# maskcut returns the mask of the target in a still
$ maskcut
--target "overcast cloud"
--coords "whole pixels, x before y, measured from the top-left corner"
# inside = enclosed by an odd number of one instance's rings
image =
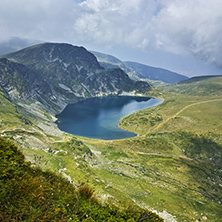
[[[108,53],[113,52],[118,49],[124,51],[127,58],[127,53],[133,55],[138,58],[142,55],[146,55],[148,59],[154,56],[150,61],[153,61],[162,55],[178,56],[182,58],[193,58],[193,56],[209,64],[213,64],[222,69],[222,0],[188,0],[184,1],[178,0],[84,0],[86,1],[77,0],[0,0],[0,41],[8,40],[11,37],[17,37],[31,39],[37,39],[45,41],[50,41],[69,42],[75,45],[82,45],[90,49]],[[124,52],[118,54],[124,57]]]

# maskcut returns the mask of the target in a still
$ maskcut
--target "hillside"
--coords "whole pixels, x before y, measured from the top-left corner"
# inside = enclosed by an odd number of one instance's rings
[[[50,131],[49,127],[42,130],[36,126],[36,122],[31,117],[24,119],[24,115],[18,115],[13,105],[4,97],[0,97],[1,103],[1,129],[1,135],[14,140],[23,146],[23,150],[27,159],[44,168],[59,172],[75,184],[87,183],[95,189],[95,196],[102,201],[112,203],[125,208],[126,204],[136,204],[143,208],[151,209],[156,212],[167,221],[194,221],[200,219],[204,221],[220,221],[221,215],[221,172],[220,168],[222,147],[221,139],[222,125],[220,117],[221,109],[221,97],[198,97],[175,95],[155,90],[150,95],[164,98],[165,102],[159,106],[135,113],[125,118],[120,122],[120,126],[140,134],[140,136],[131,139],[117,140],[113,142],[75,137],[64,133],[60,133],[55,129]]]
[[[162,81],[166,83],[175,83],[184,80],[188,79],[189,78],[185,76],[168,70],[161,68],[152,67],[138,63],[132,62],[125,62],[126,64],[137,72],[140,77],[141,78],[154,80],[159,81],[157,80]]]
[[[162,68],[158,68],[149,66],[134,62],[124,62],[120,60],[113,56],[93,51],[91,52],[96,56],[98,60],[102,67],[109,68],[119,67],[125,71],[131,78],[136,80],[141,79],[146,80],[161,81],[167,83],[173,83],[188,79],[188,77]]]
[[[200,76],[198,77],[194,77],[188,80],[179,82],[176,84],[163,86],[158,87],[166,91],[171,92],[196,96],[210,96],[208,95],[215,96],[221,96],[222,94],[222,76]]]
[[[178,82],[178,84],[183,84],[196,82],[200,81],[205,80],[216,77],[220,77],[222,75],[211,75],[207,76],[208,75],[204,76],[196,76],[189,78],[191,79],[185,80]]]
[[[58,53],[53,54],[51,45],[41,45],[33,47],[41,48],[39,57],[30,53],[30,48],[21,51],[10,59],[2,58],[0,63],[1,67],[0,116],[0,133],[2,137],[10,139],[20,147],[24,154],[26,160],[34,166],[42,167],[43,171],[35,178],[38,186],[42,185],[46,191],[34,186],[40,197],[44,197],[48,202],[40,201],[53,208],[46,208],[47,212],[60,216],[70,212],[69,208],[65,206],[71,195],[66,189],[71,190],[69,182],[64,185],[60,177],[57,199],[52,199],[47,191],[51,189],[57,189],[52,182],[48,185],[48,178],[44,172],[53,171],[60,174],[77,187],[83,183],[94,189],[93,195],[102,202],[117,206],[121,209],[126,209],[130,205],[140,207],[156,213],[167,222],[202,221],[221,222],[222,212],[221,208],[222,198],[222,176],[221,172],[222,152],[222,127],[221,112],[222,108],[221,91],[221,77],[210,78],[185,84],[174,84],[167,86],[178,93],[168,92],[153,88],[144,92],[142,96],[161,98],[165,101],[157,106],[137,112],[123,118],[119,123],[119,127],[135,132],[137,137],[111,141],[79,137],[65,133],[59,130],[56,124],[55,114],[63,106],[57,106],[55,102],[62,101],[64,105],[75,100],[79,101],[77,86],[72,88],[67,84],[74,80],[67,75],[74,75],[65,71],[66,75],[60,70],[64,70],[64,60],[57,59]],[[24,213],[24,218],[29,216],[27,209],[35,215],[41,212],[38,200],[38,195],[32,197],[37,199],[37,208],[33,205],[35,201],[21,191],[28,186],[20,188],[20,184],[15,204],[22,204],[18,200],[23,199],[23,211],[19,212],[12,205],[8,214],[11,220],[13,215],[18,215]],[[89,68],[86,64],[86,74],[95,69],[102,73],[106,71],[112,77],[114,69],[106,70],[96,62]],[[11,174],[18,165],[15,159],[11,159],[8,163],[6,157],[2,156],[5,169],[9,169]],[[117,76],[121,75],[121,80],[126,79],[123,87],[127,86],[128,78],[121,70],[117,70]],[[4,192],[11,198],[3,197],[8,200],[13,198],[13,193]],[[97,206],[91,201],[90,212]],[[90,58],[85,60],[95,61],[95,57],[90,54]],[[76,80],[81,77],[77,68]],[[83,93],[81,99],[85,99],[87,95],[80,91],[79,94]],[[76,213],[76,203],[72,202],[73,209]],[[7,190],[5,181],[1,190]],[[122,91],[133,95],[134,91]],[[42,83],[38,85],[38,75]],[[140,82],[129,82],[136,84],[145,84]],[[50,98],[51,94],[60,98]],[[31,168],[25,168],[28,174]],[[58,76],[52,78],[53,72]],[[19,182],[24,178],[20,176],[18,180]],[[44,97],[42,91],[48,89],[43,93],[48,96]],[[48,72],[43,75],[40,70],[45,73],[48,68]],[[30,57],[25,58],[26,52]],[[28,175],[29,183],[32,179]],[[30,80],[27,75],[31,77],[34,81]],[[110,93],[105,91],[104,96]],[[72,196],[73,202],[77,199]],[[64,78],[69,80],[66,84]],[[41,63],[35,62],[42,59]],[[42,180],[38,179],[41,174]],[[94,95],[92,90],[90,96]],[[9,185],[14,187],[10,181]],[[79,202],[81,198],[77,195]],[[27,203],[26,199],[32,201]],[[117,85],[119,81],[114,81]],[[64,191],[61,187],[65,187]]]
[[[31,162],[25,162],[23,154],[18,149],[16,146],[0,137],[0,192],[0,220],[3,221],[114,221],[164,221],[154,213],[136,207],[127,209],[123,211],[113,205],[102,205],[93,195],[93,189],[88,186],[83,184],[77,188],[67,180],[56,174],[48,171],[43,172],[39,167],[35,166],[31,167]],[[35,162],[37,164],[40,159]]]
[[[137,74],[133,69],[129,67],[122,61],[115,57],[111,55],[105,54],[98,52],[92,51],[92,52],[96,57],[101,66],[105,68],[121,68],[126,73],[127,73],[130,78],[134,80],[140,80],[140,79],[137,75]]]
[[[5,58],[0,58],[0,85],[1,87],[9,98],[11,99],[24,101],[29,100],[34,100],[38,99],[38,96],[42,94],[49,98],[53,96],[52,91],[51,91],[49,86],[38,73],[28,68],[24,65],[17,63],[12,62]]]

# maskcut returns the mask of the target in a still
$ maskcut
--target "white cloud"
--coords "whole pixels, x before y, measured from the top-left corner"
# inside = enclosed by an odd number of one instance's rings
[[[65,37],[70,35],[70,28],[73,21],[76,17],[76,10],[78,5],[72,0],[66,0],[62,1],[56,0],[35,0],[31,1],[27,0],[0,0],[0,31],[1,33],[0,40],[4,40],[12,36],[16,36],[26,38],[44,39],[47,41],[55,39],[64,39]]]
[[[74,28],[82,37],[98,43],[99,42],[110,44],[124,45],[131,47],[138,47],[145,46],[149,40],[149,35],[147,35],[149,28],[150,28],[149,23],[156,9],[156,5],[155,1],[135,0],[121,0],[117,1],[105,0],[88,0],[81,3],[82,13],[75,23]]]
[[[16,36],[22,38],[38,39],[48,41],[59,41],[68,42],[90,46],[95,49],[94,44],[100,48],[117,48],[121,49],[126,48],[141,50],[146,51],[154,50],[182,55],[188,55],[191,53],[201,59],[210,63],[215,63],[222,68],[222,0],[187,0],[185,1],[177,0],[108,0],[23,0],[0,0],[0,41],[5,40],[11,36]]]
[[[88,0],[81,4],[82,13],[75,23],[74,28],[82,38],[93,42],[112,45],[112,44],[131,47],[143,48],[147,50],[156,46],[159,50],[163,50],[177,54],[183,54],[192,53],[210,63],[215,63],[219,66],[222,66],[221,62],[222,28],[222,0],[188,0],[184,1],[174,0],[161,0],[157,1],[137,0],[121,0],[117,1],[107,0]]]
[[[156,32],[157,42],[161,42],[161,47],[167,50],[172,51],[179,53],[183,52],[190,52],[210,63],[215,63],[219,66],[222,66],[221,56],[222,36],[222,1],[218,0],[214,0],[210,1],[206,0],[196,0],[178,1],[165,1],[164,8],[160,12],[155,19],[154,25],[156,28]]]

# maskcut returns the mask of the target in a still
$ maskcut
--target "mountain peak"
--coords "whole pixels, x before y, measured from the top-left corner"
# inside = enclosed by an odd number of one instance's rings
[[[6,55],[7,58],[21,64],[33,72],[36,76],[47,84],[53,95],[46,99],[40,92],[41,101],[46,100],[46,104],[54,103],[53,107],[59,107],[56,112],[61,110],[69,103],[73,103],[80,99],[91,97],[100,96],[125,94],[129,93],[130,94],[143,93],[147,92],[150,88],[149,84],[145,82],[139,82],[133,81],[121,68],[113,69],[106,69],[101,66],[94,55],[88,51],[83,47],[75,46],[64,43],[43,43]],[[21,78],[26,78],[22,75],[21,73]]]
[[[39,62],[46,62],[53,63],[58,62],[67,64],[73,62],[80,64],[84,64],[84,66],[87,66],[91,68],[95,68],[102,69],[102,68],[99,64],[95,56],[91,53],[87,51],[84,47],[80,46],[74,46],[70,44],[66,43],[43,43],[26,48],[10,54],[6,55],[6,57],[12,57],[17,60],[17,61],[27,65],[28,64]]]

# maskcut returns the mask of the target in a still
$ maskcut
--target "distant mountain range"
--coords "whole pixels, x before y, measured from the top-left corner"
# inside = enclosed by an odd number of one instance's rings
[[[132,80],[124,71],[119,68],[109,69],[103,68],[98,62],[95,56],[84,48],[75,46],[69,44],[51,43],[47,43],[43,44],[35,45],[7,55],[0,59],[0,86],[5,93],[12,101],[22,101],[27,103],[30,100],[40,102],[42,105],[53,113],[56,113],[60,111],[68,104],[86,98],[105,95],[138,94],[138,93],[142,94],[148,91],[150,88],[149,84],[145,82]]]
[[[165,69],[160,68],[156,68],[151,66],[144,65],[139,63],[131,62],[124,62],[113,56],[93,51],[92,52],[97,58],[97,59],[102,67],[107,68],[121,68],[124,72],[128,74],[131,79],[136,80],[142,80],[140,79],[155,81],[161,81],[165,83],[175,83],[184,80],[188,79],[189,78],[185,76]],[[3,43],[0,43],[0,55],[3,55],[14,52],[33,45],[40,42],[41,41],[33,40],[22,39],[14,37],[8,41]]]
[[[165,69],[159,68],[157,68],[149,66],[134,62],[124,62],[120,60],[113,56],[93,51],[91,52],[96,56],[98,60],[101,65],[102,66],[106,68],[111,68],[118,67],[122,69],[133,79],[147,79],[157,81],[161,81],[167,83],[175,83],[180,81],[189,79],[189,78],[185,76]]]

